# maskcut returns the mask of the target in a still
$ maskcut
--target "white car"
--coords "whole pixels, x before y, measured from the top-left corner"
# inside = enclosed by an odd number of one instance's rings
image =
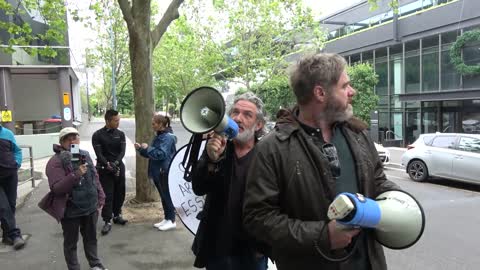
[[[480,134],[446,133],[432,133],[430,134],[423,134],[411,145],[407,147],[408,150],[402,155],[402,164],[406,169],[406,171],[411,179],[419,182],[424,181],[431,176],[451,179],[465,182],[476,183],[480,183]]]
[[[376,149],[383,164],[385,165],[390,163],[390,151],[384,147],[380,144],[378,144],[374,142],[375,146]]]

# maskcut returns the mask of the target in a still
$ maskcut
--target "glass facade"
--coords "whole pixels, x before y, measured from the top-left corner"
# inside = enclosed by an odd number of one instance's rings
[[[460,30],[450,32],[442,33],[415,40],[399,43],[391,46],[363,52],[359,54],[346,56],[352,62],[368,62],[374,65],[379,81],[375,88],[375,93],[380,97],[377,109],[379,114],[379,139],[383,143],[387,140],[402,140],[404,145],[412,143],[423,133],[439,132],[466,133],[480,133],[480,100],[407,101],[400,101],[400,96],[406,94],[426,94],[470,90],[480,90],[480,75],[463,76],[457,72],[450,59],[450,48],[462,31]],[[480,64],[480,42],[466,44],[462,53],[466,63],[470,65]]]

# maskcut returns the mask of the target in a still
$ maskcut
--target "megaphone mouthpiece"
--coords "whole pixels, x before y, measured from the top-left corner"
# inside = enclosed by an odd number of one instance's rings
[[[219,115],[215,112],[207,107],[203,107],[200,111],[200,116],[206,121],[208,125],[213,125],[218,124]]]

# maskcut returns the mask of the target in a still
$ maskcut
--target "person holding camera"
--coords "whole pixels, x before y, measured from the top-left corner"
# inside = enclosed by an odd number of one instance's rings
[[[53,148],[55,155],[51,157],[46,166],[46,173],[51,192],[45,196],[50,199],[48,204],[44,205],[43,209],[61,223],[63,232],[64,239],[63,246],[65,259],[68,270],[79,270],[80,266],[77,255],[77,244],[80,232],[82,236],[85,255],[92,270],[102,270],[106,269],[99,258],[97,252],[97,248],[96,227],[99,213],[105,202],[105,196],[95,168],[88,152],[78,148],[80,140],[78,131],[72,127],[68,127],[61,130],[59,134],[59,139],[60,145],[55,144]]]
[[[101,231],[102,235],[108,234],[112,227],[111,222],[113,213],[113,222],[116,224],[124,225],[129,221],[122,217],[121,210],[124,202],[126,186],[125,185],[125,166],[122,161],[125,154],[126,144],[125,134],[118,129],[120,120],[119,112],[112,109],[106,111],[105,116],[106,125],[94,133],[92,137],[92,144],[97,157],[97,168],[102,186],[106,196],[106,201],[105,206],[102,211],[102,217],[105,223]]]

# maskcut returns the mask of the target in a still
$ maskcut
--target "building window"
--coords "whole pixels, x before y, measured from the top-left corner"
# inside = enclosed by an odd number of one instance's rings
[[[401,44],[397,44],[399,45],[392,46],[390,49],[390,94],[393,95],[397,95],[402,93],[402,67],[403,63],[402,58],[403,45]]]
[[[422,68],[423,90],[424,92],[433,91],[439,91],[439,74],[438,43],[438,35],[422,39]]]
[[[384,96],[388,95],[388,68],[386,60],[388,59],[384,58],[382,59],[377,59],[377,61],[383,61],[381,62],[376,62],[375,68],[375,72],[377,73],[379,81],[377,85],[376,86],[376,94],[380,96]]]
[[[389,135],[387,139],[392,139],[399,140],[403,139],[403,113],[401,112],[393,112],[391,115],[391,126],[390,130],[393,132],[393,136],[392,134]]]
[[[358,63],[360,63],[360,54],[353,54],[355,55],[351,55],[350,58],[350,65],[352,66]]]
[[[420,43],[418,39],[414,41],[405,43],[405,93],[418,93],[420,90],[420,66],[419,45]]]
[[[363,52],[362,55],[362,62],[367,63],[371,63],[369,64],[373,65],[373,51],[366,51],[368,52]]]
[[[442,61],[441,70],[441,86],[442,90],[446,90],[459,89],[460,87],[460,76],[461,76],[456,70],[454,66],[451,62],[450,53],[450,49],[451,45],[443,45],[442,48],[441,63]]]
[[[408,111],[407,110],[406,115],[405,137],[407,145],[412,143],[414,143],[421,133],[420,127],[421,123],[421,119],[419,110],[412,109]]]
[[[471,43],[466,45],[463,50],[463,58],[466,65],[476,65],[480,64],[480,42],[474,42],[476,43]],[[465,76],[463,77],[464,87],[468,89],[471,88],[479,89],[480,83],[480,75],[476,74],[478,75],[470,76]]]

